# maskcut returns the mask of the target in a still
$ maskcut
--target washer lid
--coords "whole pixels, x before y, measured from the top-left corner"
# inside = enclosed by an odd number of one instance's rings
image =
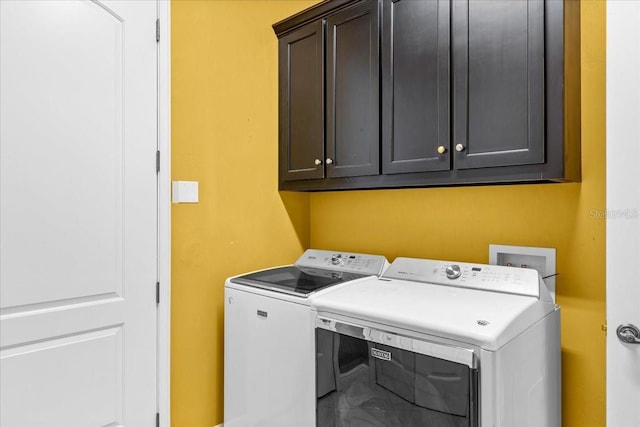
[[[496,351],[538,321],[558,309],[555,304],[542,301],[536,297],[506,293],[393,279],[377,278],[369,278],[315,297],[311,302],[311,307],[320,315],[329,317],[333,314],[366,321],[402,329],[451,339],[476,345],[490,351]]]
[[[340,283],[365,277],[368,275],[348,272],[344,272],[297,266],[284,266],[255,272],[233,278],[230,281],[234,283],[281,292],[298,296],[305,297],[321,289]]]

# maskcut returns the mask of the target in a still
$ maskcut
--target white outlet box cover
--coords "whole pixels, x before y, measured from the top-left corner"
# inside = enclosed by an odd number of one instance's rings
[[[506,265],[510,263],[515,267],[520,267],[524,265],[528,268],[533,268],[537,270],[544,279],[544,281],[553,299],[555,302],[556,280],[556,248],[530,247],[503,245],[489,244],[489,264],[496,265]]]
[[[172,203],[199,203],[198,183],[197,181],[172,181]]]

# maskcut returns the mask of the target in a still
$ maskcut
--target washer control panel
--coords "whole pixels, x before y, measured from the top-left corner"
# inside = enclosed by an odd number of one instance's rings
[[[397,258],[383,274],[383,278],[404,280],[485,290],[530,296],[539,298],[541,282],[537,270],[523,268],[444,261],[407,258]]]
[[[326,269],[330,270],[351,272],[372,275],[380,275],[385,271],[389,264],[385,256],[344,252],[337,252],[313,249],[308,249],[297,261],[295,265],[299,267],[306,267]]]

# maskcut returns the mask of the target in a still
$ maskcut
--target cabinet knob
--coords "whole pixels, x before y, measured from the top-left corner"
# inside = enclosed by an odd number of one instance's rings
[[[325,161],[326,164],[329,165],[333,164],[333,160],[331,158],[327,158]]]
[[[437,151],[439,154],[443,154],[447,151],[445,147],[441,145],[437,147]]]
[[[464,151],[465,148],[464,145],[460,144],[457,144],[455,147],[455,148],[457,152],[461,152]]]
[[[314,162],[316,166],[318,166],[322,164],[322,161],[319,159],[315,159]]]

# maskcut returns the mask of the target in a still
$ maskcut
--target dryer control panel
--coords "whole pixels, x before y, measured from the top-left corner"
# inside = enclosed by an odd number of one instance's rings
[[[296,261],[295,265],[299,267],[307,267],[324,269],[336,271],[357,273],[369,275],[380,275],[385,271],[389,264],[385,256],[344,252],[337,252],[313,249],[309,249]]]
[[[411,281],[484,290],[536,297],[543,300],[547,299],[548,292],[537,271],[532,269],[480,264],[408,258],[397,258],[384,273],[383,278],[407,280]]]

